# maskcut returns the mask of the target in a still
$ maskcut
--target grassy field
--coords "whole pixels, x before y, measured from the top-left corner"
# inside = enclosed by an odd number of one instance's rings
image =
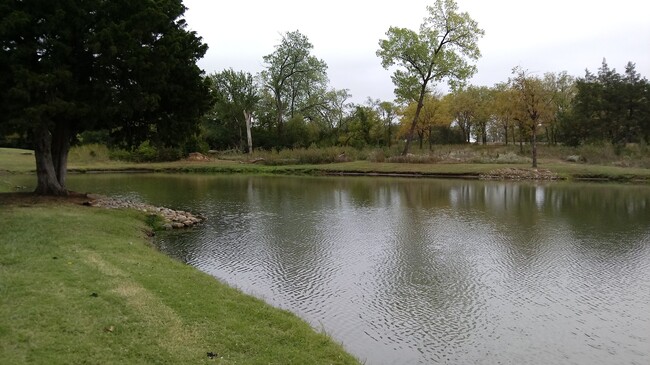
[[[526,157],[515,154],[512,150],[517,147],[473,146],[446,146],[438,148],[436,154],[427,155],[421,154],[411,158],[410,162],[388,162],[386,158],[379,158],[368,155],[373,152],[359,151],[349,162],[310,163],[306,161],[332,158],[336,151],[332,149],[316,150],[302,150],[263,154],[264,161],[252,164],[248,155],[221,155],[213,158],[209,161],[182,161],[154,163],[135,163],[109,160],[104,146],[81,146],[73,149],[70,154],[69,169],[70,173],[82,173],[94,171],[139,171],[162,172],[229,173],[336,175],[341,174],[370,174],[413,176],[477,178],[481,174],[504,168],[530,169],[530,163]],[[630,156],[615,156],[613,152],[584,148],[580,152],[590,153],[588,160],[599,161],[592,163],[570,163],[560,157],[575,151],[560,147],[543,149],[539,162],[539,168],[549,170],[568,180],[577,179],[590,179],[650,183],[650,168],[635,166]],[[13,187],[7,175],[15,173],[29,173],[34,171],[34,158],[30,151],[0,148],[0,191],[11,191]],[[637,159],[644,160],[644,156]]]
[[[45,203],[35,198],[7,202],[7,194],[0,194],[0,363],[5,364],[202,364],[352,364],[357,362],[327,336],[316,332],[308,325],[290,313],[277,309],[227,286],[189,266],[173,260],[151,247],[146,237],[148,227],[142,214],[134,211],[109,210],[50,200]]]

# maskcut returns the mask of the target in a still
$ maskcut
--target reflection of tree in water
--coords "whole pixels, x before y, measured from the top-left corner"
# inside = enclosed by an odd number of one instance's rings
[[[391,216],[382,217],[390,233],[379,246],[383,249],[375,255],[374,265],[369,269],[373,276],[363,284],[366,295],[366,303],[370,310],[363,313],[368,333],[377,341],[396,348],[416,350],[428,359],[443,360],[452,356],[463,346],[473,341],[472,331],[482,321],[473,314],[481,299],[474,291],[481,285],[475,281],[467,251],[472,245],[460,241],[471,240],[472,234],[456,235],[463,229],[461,216],[452,212],[449,191],[453,183],[424,181],[405,181],[392,186],[391,194],[400,198],[392,202],[398,207],[393,207]],[[397,362],[417,361],[417,357],[410,359],[407,351]]]

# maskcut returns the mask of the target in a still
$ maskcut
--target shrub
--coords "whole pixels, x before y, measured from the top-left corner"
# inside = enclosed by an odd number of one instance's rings
[[[157,148],[151,145],[149,141],[145,141],[134,150],[130,151],[121,149],[115,149],[110,151],[109,154],[110,159],[133,162],[151,162],[174,161],[180,159],[183,155],[179,148],[164,148],[166,147]]]

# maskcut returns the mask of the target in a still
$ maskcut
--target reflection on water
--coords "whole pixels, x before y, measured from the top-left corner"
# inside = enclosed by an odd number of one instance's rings
[[[184,175],[113,175],[109,176],[72,176],[70,185],[76,190],[106,192],[196,212],[209,217],[206,224],[190,232],[166,234],[158,243],[168,253],[274,305],[291,310],[344,343],[347,349],[368,364],[488,364],[503,363],[650,364],[650,187],[640,186],[518,183],[360,178],[309,178]]]

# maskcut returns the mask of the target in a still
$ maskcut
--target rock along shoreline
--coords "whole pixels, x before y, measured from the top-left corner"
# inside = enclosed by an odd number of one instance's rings
[[[180,210],[175,210],[164,207],[160,207],[144,203],[136,202],[94,194],[87,194],[88,201],[83,204],[85,205],[110,209],[114,209],[125,208],[138,210],[150,214],[154,214],[162,217],[164,221],[163,226],[166,229],[179,229],[192,227],[204,221],[205,217]]]

